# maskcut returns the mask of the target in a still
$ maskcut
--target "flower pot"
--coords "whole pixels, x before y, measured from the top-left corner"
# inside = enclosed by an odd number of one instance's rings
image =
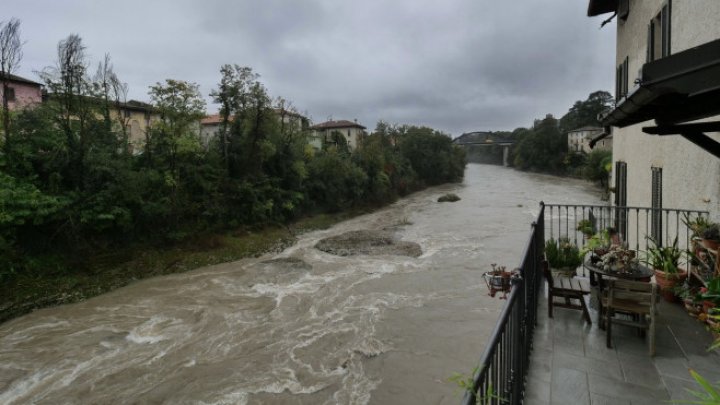
[[[674,287],[678,284],[682,284],[687,277],[687,271],[682,270],[678,273],[670,274],[664,272],[656,269],[655,274],[656,282],[664,299],[669,302],[676,302],[677,298],[674,291]]]
[[[713,240],[709,239],[702,239],[703,246],[707,249],[713,250],[717,250],[720,245],[720,241]]]
[[[551,272],[554,278],[555,277],[566,277],[571,278],[575,276],[576,274],[577,268],[575,267],[564,267],[562,268],[551,268]]]
[[[709,313],[711,309],[715,307],[715,303],[711,301],[707,300],[704,300],[702,304],[702,311],[707,314]]]

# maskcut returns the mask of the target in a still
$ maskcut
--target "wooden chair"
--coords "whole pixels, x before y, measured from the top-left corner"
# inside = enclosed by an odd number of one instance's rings
[[[584,318],[588,324],[592,324],[588,309],[584,297],[590,293],[589,283],[585,280],[583,280],[573,277],[553,277],[548,265],[547,261],[543,261],[543,272],[547,281],[548,287],[548,317],[553,318],[553,306],[572,309],[582,310]],[[564,302],[555,302],[554,297],[562,297]],[[573,299],[579,301],[579,304],[572,303]]]
[[[611,342],[612,324],[617,324],[639,328],[644,331],[647,330],[650,357],[655,355],[655,325],[657,294],[657,284],[651,283],[616,279],[608,281],[607,297],[605,304],[605,318],[608,348],[612,347]],[[619,318],[614,316],[618,311],[631,316],[624,318]]]

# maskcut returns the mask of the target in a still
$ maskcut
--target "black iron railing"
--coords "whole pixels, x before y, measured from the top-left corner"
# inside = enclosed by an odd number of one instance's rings
[[[659,209],[646,207],[591,205],[580,205],[546,204],[545,214],[547,237],[556,239],[561,238],[567,238],[581,248],[586,245],[587,240],[578,228],[580,221],[587,220],[591,223],[592,233],[596,233],[611,227],[617,231],[622,241],[630,249],[638,251],[642,257],[648,246],[649,238],[653,238],[661,245],[672,245],[676,237],[680,250],[687,250],[691,245],[692,230],[686,225],[686,221],[692,221],[700,217],[708,217],[708,211],[676,209]]]
[[[532,228],[519,269],[519,277],[513,278],[513,285],[504,308],[482,357],[477,371],[473,377],[472,391],[467,391],[463,399],[463,404],[521,404],[524,396],[526,375],[532,346],[532,338],[537,316],[537,306],[539,290],[542,282],[542,273],[541,264],[544,245],[544,236],[545,206],[541,203],[537,221],[532,224]]]

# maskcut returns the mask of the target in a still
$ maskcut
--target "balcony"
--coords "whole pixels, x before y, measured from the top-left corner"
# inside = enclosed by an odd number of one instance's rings
[[[515,280],[505,307],[482,357],[471,388],[463,399],[463,404],[481,403],[486,404],[654,404],[669,400],[694,399],[687,389],[698,390],[698,386],[687,370],[691,367],[712,382],[720,381],[720,353],[706,351],[714,339],[705,326],[687,314],[682,306],[663,302],[659,304],[656,331],[656,356],[648,356],[647,343],[634,328],[613,327],[613,348],[607,348],[605,331],[597,326],[598,315],[591,298],[587,298],[593,323],[589,325],[584,322],[581,311],[555,308],[553,318],[547,317],[547,287],[541,276],[542,250],[546,238],[566,237],[582,246],[585,240],[576,225],[583,219],[590,219],[598,229],[610,226],[616,227],[629,247],[641,250],[647,248],[646,231],[655,233],[661,242],[678,238],[684,250],[690,242],[690,232],[682,221],[685,216],[691,218],[708,214],[700,211],[668,210],[634,207],[616,207],[581,205],[542,205],[526,246],[519,268],[520,277]],[[578,277],[588,277],[581,270]]]

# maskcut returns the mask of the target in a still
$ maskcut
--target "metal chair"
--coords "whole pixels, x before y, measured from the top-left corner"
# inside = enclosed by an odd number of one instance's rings
[[[604,303],[607,343],[608,348],[612,348],[611,337],[613,324],[635,327],[647,332],[650,356],[655,356],[655,333],[657,294],[658,296],[657,285],[652,283],[616,279],[608,281],[607,297]],[[631,316],[628,318],[615,317],[616,313],[623,313]]]

